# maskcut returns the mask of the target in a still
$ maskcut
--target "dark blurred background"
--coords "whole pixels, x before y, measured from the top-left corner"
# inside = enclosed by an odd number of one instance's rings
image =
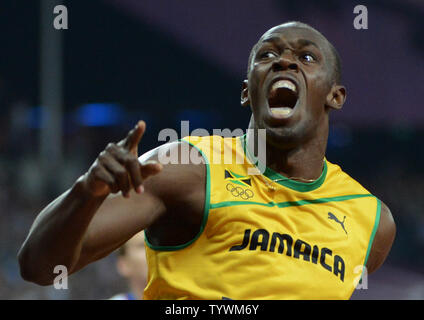
[[[385,265],[368,279],[368,290],[355,290],[353,299],[424,299],[424,293],[424,151],[424,110],[422,100],[424,77],[424,2],[420,0],[339,1],[335,0],[264,0],[260,1],[136,0],[44,1],[2,0],[0,4],[0,108],[0,209],[0,299],[105,299],[127,288],[115,271],[115,254],[90,266],[70,277],[68,291],[26,283],[20,278],[16,255],[37,213],[48,203],[68,188],[88,167],[108,142],[120,140],[139,118],[147,121],[147,130],[141,149],[146,151],[162,143],[157,140],[160,129],[173,128],[180,133],[180,120],[190,120],[190,129],[246,128],[251,112],[239,106],[240,92],[251,47],[266,30],[285,21],[296,20],[310,24],[322,32],[339,50],[343,64],[343,81],[348,91],[348,99],[342,111],[333,113],[327,158],[336,163],[389,206],[397,223],[397,238]],[[64,4],[68,8],[69,30],[53,30],[53,6]],[[357,30],[353,27],[354,7],[359,4],[366,5],[368,12],[368,30]]]

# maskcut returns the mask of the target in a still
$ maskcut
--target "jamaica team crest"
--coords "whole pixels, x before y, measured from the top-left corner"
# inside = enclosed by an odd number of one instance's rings
[[[253,191],[250,189],[251,185],[251,179],[249,176],[245,176],[237,174],[229,170],[225,169],[225,181],[227,181],[226,190],[231,193],[234,197],[238,197],[244,200],[251,199],[254,195]]]

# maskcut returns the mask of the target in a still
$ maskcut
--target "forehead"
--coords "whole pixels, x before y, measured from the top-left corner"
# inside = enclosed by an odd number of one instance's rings
[[[299,26],[288,24],[290,25],[283,25],[274,27],[269,30],[262,35],[258,42],[258,45],[268,42],[286,42],[292,45],[305,45],[310,44],[314,45],[320,49],[325,51],[328,42],[326,38],[316,31],[310,28]]]

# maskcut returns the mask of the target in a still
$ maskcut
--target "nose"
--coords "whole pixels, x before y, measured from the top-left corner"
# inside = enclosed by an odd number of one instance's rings
[[[294,58],[291,52],[289,52],[285,51],[284,53],[280,55],[278,59],[276,59],[273,63],[272,68],[274,72],[290,70],[296,71],[297,72],[299,68],[297,63]]]

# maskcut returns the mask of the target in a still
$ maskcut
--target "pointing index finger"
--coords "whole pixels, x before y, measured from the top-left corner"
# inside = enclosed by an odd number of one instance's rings
[[[134,129],[131,130],[128,134],[124,141],[124,147],[129,150],[131,151],[136,150],[137,147],[145,131],[145,129],[146,125],[144,121],[140,120],[141,121],[138,121]]]

